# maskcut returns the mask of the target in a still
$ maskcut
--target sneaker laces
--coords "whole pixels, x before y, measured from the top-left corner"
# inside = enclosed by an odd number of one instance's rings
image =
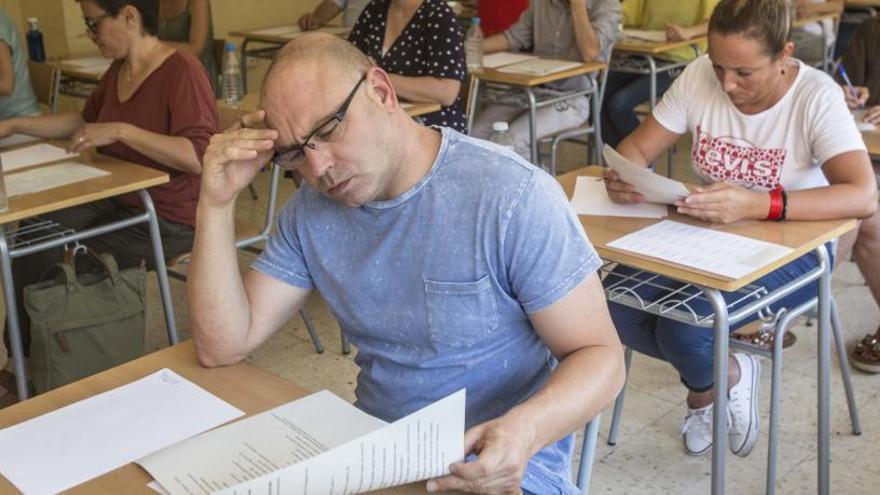
[[[711,437],[713,426],[713,408],[709,407],[698,409],[695,410],[690,409],[680,429],[680,435],[684,435],[689,429],[694,428],[696,433],[703,435],[705,434]],[[728,410],[728,423],[730,420],[730,415]]]

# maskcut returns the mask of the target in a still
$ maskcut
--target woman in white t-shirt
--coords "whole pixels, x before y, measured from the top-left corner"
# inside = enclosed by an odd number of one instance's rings
[[[718,223],[742,220],[818,220],[871,216],[877,205],[876,186],[865,146],[846,105],[842,91],[829,76],[790,57],[794,48],[790,40],[791,18],[785,0],[721,0],[710,17],[707,54],[693,61],[674,83],[652,115],[619,145],[619,152],[632,161],[648,166],[687,131],[693,134],[692,165],[705,184],[677,205],[679,213]],[[623,342],[632,349],[672,363],[688,390],[688,413],[682,429],[686,452],[695,456],[709,451],[712,444],[712,406],[713,330],[686,325],[609,302],[612,316]],[[730,358],[729,446],[736,455],[745,456],[752,450],[757,437],[756,389],[760,370],[755,357],[738,353]],[[754,282],[772,291],[818,265],[815,254],[808,254]],[[643,198],[628,184],[622,182],[612,170],[605,174],[608,193],[616,202],[639,203]],[[816,284],[811,284],[789,295],[770,308],[793,307],[816,296]],[[699,313],[711,313],[708,303],[691,303]],[[640,295],[650,300],[652,289],[638,288]]]

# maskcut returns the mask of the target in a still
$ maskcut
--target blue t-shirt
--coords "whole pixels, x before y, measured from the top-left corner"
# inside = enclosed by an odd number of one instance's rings
[[[39,114],[38,103],[32,88],[27,63],[27,51],[22,42],[15,24],[2,8],[0,11],[0,40],[10,52],[14,76],[14,89],[11,95],[5,96],[0,96],[0,120],[14,117],[35,115]]]
[[[430,171],[410,189],[396,198],[368,203],[358,208],[346,207],[304,185],[278,216],[278,230],[252,268],[276,279],[301,288],[317,288],[348,337],[358,348],[357,406],[368,413],[391,422],[463,387],[467,389],[466,423],[469,427],[500,416],[535,393],[558,363],[536,333],[528,317],[559,300],[599,268],[600,261],[556,180],[510,151],[442,127],[442,145]],[[537,493],[579,493],[569,479],[573,439],[572,434],[535,455],[530,461],[522,487]]]

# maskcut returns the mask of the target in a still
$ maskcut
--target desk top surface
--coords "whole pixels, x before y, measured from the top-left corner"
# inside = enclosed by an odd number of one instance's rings
[[[106,70],[105,68],[99,72],[90,70],[82,67],[62,62],[53,62],[54,66],[61,71],[63,76],[94,83],[98,83]]]
[[[620,237],[658,222],[664,219],[608,217],[580,215],[579,218],[592,244],[603,259],[670,277],[677,280],[726,291],[736,290],[775,270],[785,264],[813,250],[820,245],[856,227],[856,220],[767,222],[763,221],[747,221],[726,225],[714,225],[671,211],[665,219],[708,228],[783,245],[793,249],[790,254],[753,272],[742,278],[734,280],[720,275],[701,271],[690,267],[610,248],[606,245]],[[601,167],[592,166],[578,169],[557,177],[568,197],[572,196],[577,176],[601,176]]]
[[[259,42],[280,44],[284,44],[292,40],[298,35],[307,33],[305,32],[298,32],[298,27],[294,25],[279,26],[259,28],[255,29],[230,31],[229,35]],[[328,26],[315,30],[318,32],[328,32],[344,38],[348,36],[350,28],[343,28],[339,26]]]
[[[817,14],[798,18],[793,21],[792,25],[797,28],[809,24],[825,20],[829,20],[838,18],[840,14],[836,13],[827,13],[823,14]]]
[[[167,173],[151,168],[89,151],[73,159],[64,161],[72,161],[89,165],[111,173],[109,175],[93,178],[44,191],[16,196],[9,198],[9,207],[7,211],[0,213],[0,225],[50,212],[115,196],[167,183],[170,179]],[[20,147],[32,145],[36,143],[28,143],[23,145],[5,148],[0,151],[6,151]],[[66,143],[53,140],[53,144],[64,147]],[[51,162],[28,168],[33,168],[59,162]],[[8,175],[22,172],[17,170]]]
[[[0,428],[7,427],[136,380],[164,368],[169,368],[250,415],[258,413],[307,395],[309,391],[268,372],[246,363],[241,363],[231,366],[207,369],[199,365],[192,342],[188,341],[151,354],[117,367],[0,410]],[[98,495],[134,494],[155,495],[153,491],[145,485],[153,479],[141,467],[131,463],[71,489],[64,493]],[[427,494],[423,483],[416,483],[374,493],[389,495]],[[0,493],[17,493],[13,486],[4,478],[0,477]]]
[[[880,159],[880,130],[871,131],[863,132],[862,135],[868,151],[869,155],[874,159]]]
[[[622,52],[629,53],[652,55],[658,54],[682,47],[688,46],[707,41],[707,36],[701,36],[691,39],[679,41],[667,41],[662,43],[632,39],[623,39],[619,40],[614,44],[613,51],[620,53]]]
[[[491,69],[485,68],[472,73],[482,81],[526,87],[532,87],[564,79],[575,76],[582,75],[602,70],[606,68],[607,64],[603,62],[594,61],[585,63],[573,68],[553,73],[541,75],[533,75],[503,72],[496,69]]]
[[[239,105],[235,106],[231,106],[221,99],[217,100],[218,107],[224,110],[239,111],[245,113],[257,111],[260,97],[257,92],[247,94]],[[410,117],[416,117],[421,115],[438,111],[441,109],[441,105],[437,103],[415,103],[400,101],[401,106]]]

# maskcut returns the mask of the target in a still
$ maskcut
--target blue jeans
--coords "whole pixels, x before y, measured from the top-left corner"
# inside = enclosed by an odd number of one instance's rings
[[[634,110],[637,105],[650,99],[650,76],[614,72],[610,72],[607,79],[602,110],[602,133],[603,141],[611,146],[616,148],[623,139],[638,127],[639,121]],[[664,72],[657,75],[657,97],[661,97],[671,85],[674,79],[669,72]]]
[[[609,301],[609,310],[622,342],[631,349],[668,362],[677,370],[684,385],[693,392],[705,392],[713,387],[713,360],[714,328],[703,328],[660,317]],[[815,253],[809,253],[753,282],[757,286],[764,287],[771,292],[818,266],[818,260]],[[817,296],[818,281],[814,281],[790,294],[769,307],[775,312],[780,308],[793,308]],[[649,301],[657,299],[666,290],[642,285],[634,291],[641,297]],[[710,314],[712,310],[708,300],[700,299],[688,302],[697,314]],[[685,284],[660,276],[655,282],[668,287],[680,287]],[[753,315],[729,326],[731,331],[757,319],[757,315]],[[633,269],[621,266],[615,269],[614,273],[629,275],[636,273]],[[721,292],[728,304],[740,296],[736,293]],[[613,284],[621,280],[612,274],[602,283]],[[833,251],[829,243],[827,247],[833,267]],[[636,285],[633,281],[624,283],[617,286]]]

